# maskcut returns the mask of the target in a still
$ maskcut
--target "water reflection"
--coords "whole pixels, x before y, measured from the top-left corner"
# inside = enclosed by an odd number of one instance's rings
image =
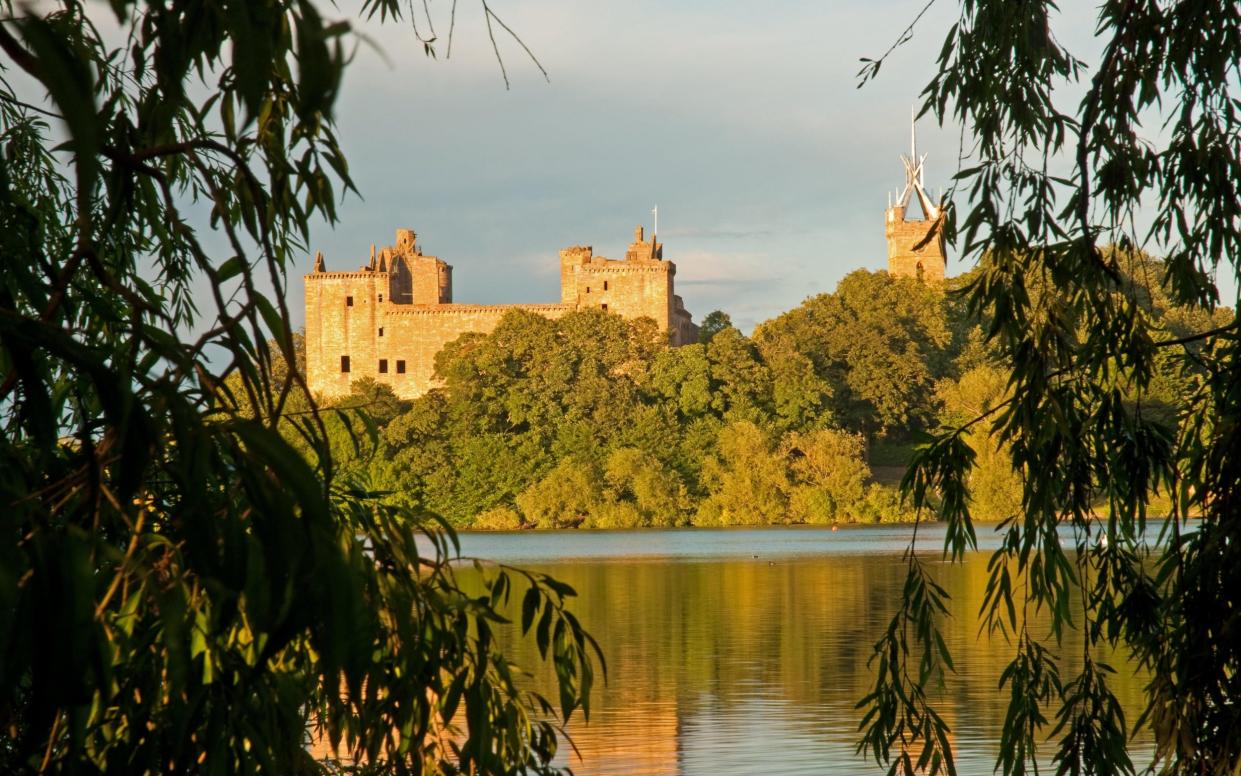
[[[578,774],[711,774],[879,772],[853,752],[859,713],[854,706],[873,680],[866,663],[872,644],[888,622],[905,576],[900,554],[910,535],[907,527],[841,530],[774,530],[464,535],[463,554],[514,561],[552,574],[574,586],[581,596],[574,610],[603,646],[609,666],[609,685],[596,694],[590,724],[574,724],[570,731],[582,754],[566,761]],[[1004,700],[996,686],[1008,650],[1002,640],[979,637],[976,613],[987,581],[985,552],[958,566],[940,565],[936,572],[956,603],[953,618],[944,626],[959,669],[944,687],[939,708],[953,727],[960,774],[991,774]],[[1123,661],[1116,661],[1115,689],[1131,721],[1138,716],[1142,682]],[[1077,671],[1081,644],[1073,633],[1062,650],[1065,679]],[[533,647],[508,634],[505,645],[523,665],[534,665]],[[929,550],[943,545],[933,534],[926,537]],[[548,676],[537,678],[550,691]]]

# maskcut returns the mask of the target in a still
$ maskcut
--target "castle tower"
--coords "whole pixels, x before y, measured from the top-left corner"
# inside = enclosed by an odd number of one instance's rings
[[[663,260],[663,247],[654,234],[647,240],[643,226],[637,226],[623,259],[615,260],[594,255],[591,246],[575,246],[561,250],[561,303],[579,309],[598,309],[619,314],[628,318],[649,317],[659,329],[668,333],[673,346],[697,341],[697,328],[674,290],[675,263]]]
[[[416,233],[409,229],[396,229],[396,245],[385,249],[388,271],[392,275],[390,299],[396,304],[435,305],[452,303],[452,266],[434,256],[425,256],[417,243]]]
[[[911,122],[911,154],[901,157],[906,173],[905,187],[894,204],[890,204],[885,213],[885,231],[888,247],[888,273],[898,277],[911,277],[934,282],[942,281],[945,277],[946,257],[944,233],[944,214],[942,206],[934,203],[925,190],[923,177],[926,155],[918,156],[916,148],[916,131]],[[922,219],[907,218],[911,197],[916,197]]]
[[[369,263],[353,271],[328,271],[321,252],[316,254],[314,269],[305,278],[305,300],[306,320],[305,337],[307,381],[314,392],[334,396],[349,394],[352,379],[372,372],[378,344],[375,335],[381,325],[383,299],[387,284],[385,273],[376,272]]]

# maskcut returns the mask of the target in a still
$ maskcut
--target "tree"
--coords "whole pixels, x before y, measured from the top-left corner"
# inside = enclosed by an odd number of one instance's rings
[[[675,526],[683,524],[687,505],[686,491],[677,474],[643,451],[632,447],[622,447],[613,451],[606,461],[604,475],[618,502],[632,505],[633,522],[624,527]]]
[[[717,334],[724,330],[734,328],[730,316],[726,313],[720,310],[716,310],[707,314],[699,327],[699,342],[704,345],[709,343]]]
[[[679,416],[684,419],[699,417],[709,412],[712,404],[711,362],[708,357],[706,345],[696,343],[676,348],[670,348],[658,354],[651,365],[647,388],[658,400],[675,408]]]
[[[872,474],[864,458],[864,440],[859,436],[829,429],[819,429],[811,432],[791,432],[782,441],[782,451],[788,460],[794,483],[790,499],[790,511],[797,519],[809,523],[826,523],[857,518],[861,512],[866,482]]]
[[[947,371],[951,338],[944,295],[940,290],[911,279],[858,270],[843,278],[834,292],[809,298],[799,307],[759,326],[753,337],[763,353],[782,366],[781,379],[804,404],[809,396],[823,402],[824,407],[798,407],[789,400],[789,388],[780,389],[781,411],[795,417],[824,414],[846,429],[870,435],[888,431],[918,429],[933,415],[933,382]],[[814,367],[810,374],[804,366],[778,354],[798,353]]]
[[[542,528],[574,527],[589,517],[598,509],[603,482],[602,474],[592,462],[565,458],[545,476],[516,497],[516,502],[527,522]]]
[[[976,423],[963,437],[975,456],[968,478],[971,518],[984,521],[1002,521],[1020,512],[1021,477],[1014,469],[1010,450],[999,438],[990,434],[985,426]],[[988,411],[1006,398],[1006,374],[996,367],[978,366],[967,371],[957,380],[945,380],[936,392],[943,407],[941,418],[944,426],[957,427]]]
[[[376,446],[346,447],[337,459],[369,473],[372,486],[392,489],[404,503],[442,515],[456,527],[622,528],[681,525],[691,520],[719,525],[900,518],[882,486],[864,487],[869,475],[862,436],[829,428],[823,399],[828,390],[805,355],[773,341],[762,351],[735,328],[722,329],[709,343],[672,348],[659,340],[648,320],[629,321],[592,310],[553,320],[515,310],[489,334],[468,334],[445,346],[436,362],[445,384],[404,407],[393,406],[392,397],[363,381],[337,407],[368,406],[385,423]],[[330,427],[343,437],[344,417]]]
[[[1241,406],[1238,323],[1231,312],[1215,327],[1182,337],[1148,313],[1149,300],[1162,296],[1208,320],[1221,313],[1216,271],[1241,274],[1241,147],[1236,75],[1241,64],[1241,19],[1233,2],[1149,3],[1109,0],[1098,7],[1099,62],[1093,70],[1064,47],[1055,33],[1052,2],[968,1],[943,44],[936,73],[923,92],[923,112],[962,125],[973,153],[957,179],[971,206],[949,217],[949,232],[979,268],[960,293],[999,355],[1009,394],[985,412],[936,434],[923,445],[902,484],[915,509],[933,511],[948,524],[945,553],[956,560],[975,545],[969,491],[975,455],[967,435],[979,426],[1007,445],[1021,479],[1020,514],[1003,524],[1002,546],[991,563],[983,614],[992,636],[1010,638],[1014,652],[1001,684],[1010,697],[996,769],[1006,774],[1028,772],[1042,736],[1055,737],[1058,773],[1132,773],[1127,744],[1135,730],[1149,730],[1156,743],[1154,768],[1167,773],[1235,773],[1241,766],[1241,451],[1237,443]],[[876,647],[877,682],[868,697],[861,748],[897,772],[938,772],[951,763],[946,726],[927,697],[931,684],[952,665],[935,624],[951,604],[911,550],[904,600]],[[1109,684],[1108,651],[1129,649],[1149,676],[1146,712],[1137,720],[1124,719]],[[1175,422],[1147,409],[1160,363],[1170,359],[1191,375]],[[1085,634],[1080,672],[1063,676],[1056,658],[1060,634],[1072,626]],[[1169,521],[1148,526],[1148,506],[1157,492],[1172,493]],[[1157,245],[1165,258],[1158,272],[1138,272],[1142,245]],[[1051,636],[1030,632],[1023,613],[1043,609],[1051,614]],[[1074,109],[1065,110],[1064,90],[1076,94],[1085,91]],[[877,74],[883,59],[866,64],[862,80]]]
[[[721,417],[731,420],[740,419],[756,421],[767,416],[770,410],[771,383],[770,374],[753,343],[734,327],[718,332],[706,347],[709,364],[711,409]]]
[[[760,353],[771,374],[772,401],[776,415],[782,425],[792,428],[804,428],[833,422],[832,405],[835,391],[831,383],[817,373],[812,358],[799,349],[799,344],[792,337],[775,336],[762,339],[759,344]]]
[[[6,266],[0,284],[0,628],[0,769],[5,772],[322,773],[304,747],[313,731],[374,772],[551,773],[557,740],[555,721],[587,705],[598,650],[563,607],[572,590],[550,578],[503,569],[488,574],[484,595],[466,595],[447,562],[456,542],[433,521],[395,506],[335,467],[326,422],[345,415],[316,408],[298,370],[285,302],[285,269],[302,252],[312,218],[334,219],[337,192],[353,189],[333,130],[332,112],[351,42],[348,22],[329,21],[307,0],[112,2],[120,35],[103,35],[78,1],[53,6],[0,2],[2,67],[18,75],[40,105],[26,103],[5,79],[0,84],[0,248]],[[517,688],[514,666],[493,648],[492,630],[514,586],[523,587],[522,628],[539,623],[539,650],[560,679],[558,708]],[[368,0],[361,12],[400,19],[400,2]],[[226,247],[209,252],[193,223],[196,212]],[[293,430],[313,455],[305,459],[281,431]]]
[[[786,462],[776,449],[768,433],[751,421],[737,421],[720,429],[715,455],[704,462],[703,478],[709,490],[709,496],[699,507],[694,521],[696,525],[779,524],[789,522],[788,495],[791,486]]]

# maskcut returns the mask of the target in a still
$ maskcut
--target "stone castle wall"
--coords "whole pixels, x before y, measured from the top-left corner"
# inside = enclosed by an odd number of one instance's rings
[[[662,260],[662,245],[644,240],[643,230],[640,226],[635,232],[635,240],[629,247],[624,260],[618,261],[595,256],[591,247],[577,246],[561,251],[562,302],[578,309],[598,309],[617,312],[631,318],[648,317],[655,321],[658,328],[665,331],[674,331],[675,296],[673,292],[674,264]]]
[[[362,272],[319,273],[307,276],[305,288],[306,333],[305,337],[307,382],[313,392],[334,395],[348,394],[350,380],[355,376],[363,376],[363,365],[374,365],[376,361],[377,343],[376,331],[383,325],[380,296],[387,293],[388,273]],[[349,371],[345,372],[341,357],[349,358]]]
[[[490,333],[509,310],[521,309],[556,319],[574,310],[601,309],[633,319],[649,316],[678,345],[697,341],[697,329],[679,297],[673,293],[674,263],[662,260],[662,245],[644,241],[640,227],[623,261],[594,256],[592,248],[579,246],[561,251],[561,304],[476,305],[451,303],[451,267],[437,258],[420,254],[411,230],[397,230],[397,245],[372,252],[370,264],[355,272],[327,272],[319,255],[314,272],[305,276],[307,380],[312,392],[330,398],[349,394],[352,381],[367,377],[390,385],[398,396],[413,399],[438,385],[434,370],[435,356],[445,345],[467,332]]]
[[[413,397],[423,394],[438,384],[434,370],[435,356],[449,343],[466,333],[491,333],[504,315],[511,310],[523,310],[557,319],[573,309],[564,305],[544,304],[484,305],[448,304],[422,308],[402,309],[396,305],[384,315],[385,325],[384,335],[378,338],[377,360],[387,360],[387,373],[372,376],[391,385],[397,396]]]

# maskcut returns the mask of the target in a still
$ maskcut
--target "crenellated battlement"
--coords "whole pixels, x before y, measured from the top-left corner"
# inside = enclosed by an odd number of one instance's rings
[[[573,306],[560,304],[530,304],[517,303],[513,304],[478,305],[474,304],[458,304],[423,306],[405,306],[395,305],[385,313],[394,316],[444,315],[470,315],[478,313],[497,312],[501,314],[513,310],[519,310],[538,313],[561,313],[573,310]]]
[[[643,260],[634,261],[599,258],[594,258],[589,262],[582,265],[586,270],[597,273],[615,273],[620,274],[638,272],[649,272],[666,273],[675,271],[675,265],[663,261],[650,262]]]
[[[304,276],[308,282],[336,279],[366,279],[382,277],[386,280],[389,274],[385,272],[372,272],[368,270],[366,271],[349,271],[345,272],[337,271],[312,273]]]
[[[562,262],[575,263],[582,263],[590,261],[593,255],[593,246],[583,246],[577,245],[560,250],[560,257]]]

